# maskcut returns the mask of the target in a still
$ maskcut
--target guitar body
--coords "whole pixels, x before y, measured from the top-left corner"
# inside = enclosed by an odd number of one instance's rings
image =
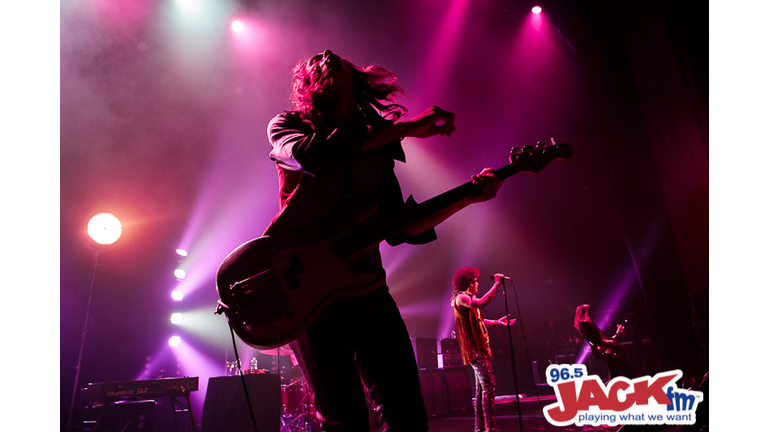
[[[621,335],[624,331],[624,327],[618,324],[616,332],[611,339],[604,339],[606,346],[598,346],[598,349],[601,354],[606,357],[612,357],[618,359],[622,358],[621,351],[621,346],[616,342],[616,338]]]
[[[621,350],[619,345],[614,342],[614,343],[608,346],[598,346],[598,350],[603,357],[608,357],[621,358]]]
[[[263,236],[249,241],[239,246],[226,257],[217,271],[216,282],[222,308],[234,330],[244,342],[257,348],[266,349],[284,345],[293,340],[306,331],[322,312],[332,303],[342,298],[364,294],[380,288],[385,283],[385,272],[381,267],[371,266],[365,259],[357,260],[355,256],[340,258],[334,248],[334,241],[345,236],[346,231],[329,238],[308,244],[299,240],[303,236]]]

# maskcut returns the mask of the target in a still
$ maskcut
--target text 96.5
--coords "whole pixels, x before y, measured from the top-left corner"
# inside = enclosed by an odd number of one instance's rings
[[[573,365],[563,364],[550,364],[546,370],[547,376],[547,384],[552,385],[557,384],[557,383],[586,377],[586,366],[582,364]]]

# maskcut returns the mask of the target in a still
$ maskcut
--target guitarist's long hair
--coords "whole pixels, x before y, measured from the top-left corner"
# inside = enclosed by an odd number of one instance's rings
[[[593,323],[592,318],[592,312],[590,304],[584,304],[577,307],[574,320],[574,326],[578,331],[580,322],[586,322]]]
[[[396,82],[396,74],[378,65],[358,66],[343,58],[340,60],[348,66],[352,74],[355,99],[368,124],[376,124],[386,121],[392,122],[407,114],[407,108],[395,102],[398,94],[402,94],[403,90]],[[293,69],[293,80],[291,98],[293,109],[299,112],[302,117],[311,121],[320,119],[324,115],[321,98],[323,89],[329,84],[328,78],[323,75],[321,68],[317,66],[319,62],[316,56],[299,62]]]

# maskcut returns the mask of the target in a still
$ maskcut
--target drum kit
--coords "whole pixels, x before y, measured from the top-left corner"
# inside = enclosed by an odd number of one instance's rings
[[[276,357],[277,370],[281,377],[281,395],[282,399],[280,432],[290,432],[309,431],[318,430],[316,417],[316,413],[308,383],[297,368],[293,351],[287,345],[278,348],[259,350],[260,353]],[[282,372],[280,362],[282,356],[291,356],[293,368],[286,378]],[[298,373],[297,377],[294,371]]]

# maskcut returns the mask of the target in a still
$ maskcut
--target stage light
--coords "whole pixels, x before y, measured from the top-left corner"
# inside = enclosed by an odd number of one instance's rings
[[[539,6],[534,6],[531,11],[535,14],[540,14],[542,12],[542,8]]]
[[[110,245],[116,242],[120,237],[122,233],[122,226],[120,220],[111,213],[100,213],[93,216],[89,221],[87,225],[87,232],[90,238],[96,243],[100,245]]]
[[[185,278],[186,274],[184,270],[182,269],[175,269],[174,271],[174,275],[178,280],[182,280]]]
[[[181,338],[178,336],[173,336],[169,339],[168,344],[169,346],[174,347],[178,346],[181,342]]]
[[[183,300],[184,296],[183,292],[182,292],[178,290],[174,290],[171,294],[172,299],[176,301],[180,301]]]
[[[240,32],[244,29],[244,27],[241,21],[237,20],[234,20],[231,25],[231,29],[234,31],[239,33]]]
[[[171,314],[170,319],[171,323],[176,324],[178,324],[177,325],[182,323],[182,314],[177,312]]]
[[[178,255],[182,257],[186,257],[188,256],[188,252],[186,250],[182,249],[176,249],[177,256]]]

